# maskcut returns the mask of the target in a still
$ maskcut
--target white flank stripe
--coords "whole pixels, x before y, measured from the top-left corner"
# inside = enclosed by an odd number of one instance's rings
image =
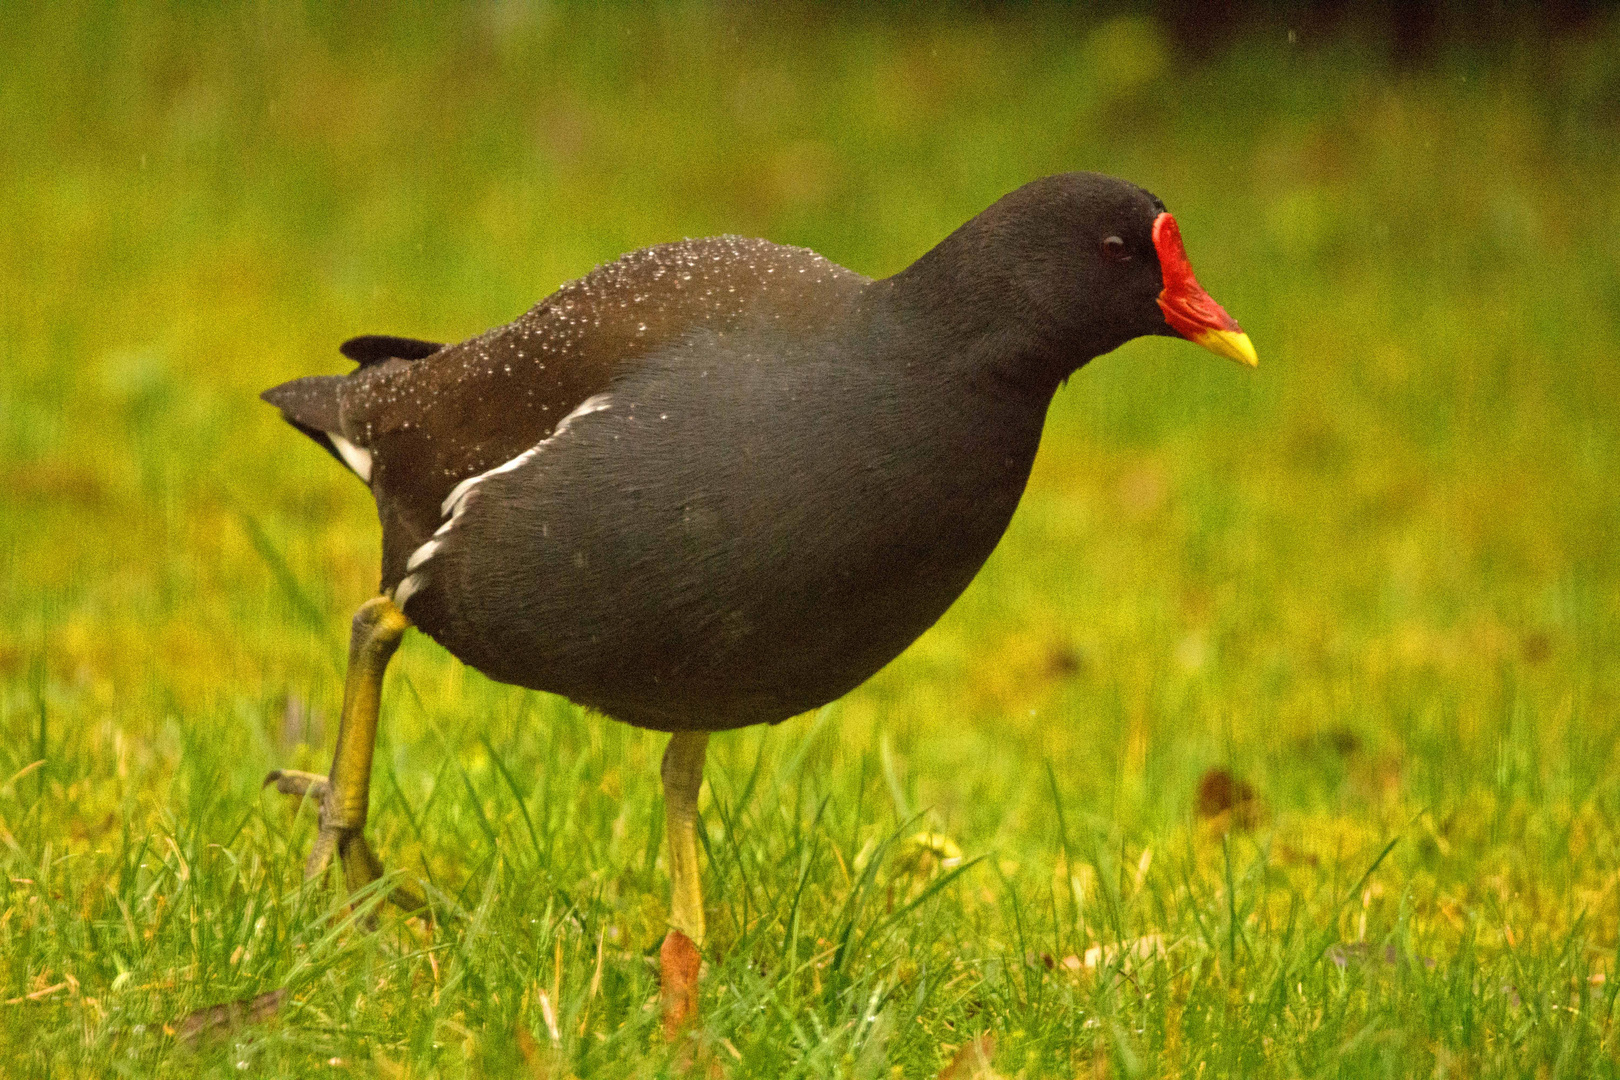
[[[611,403],[609,393],[600,393],[588,399],[562,419],[548,437],[505,463],[457,483],[441,505],[441,513],[446,519],[436,530],[432,538],[417,548],[407,560],[407,575],[396,588],[394,602],[400,607],[426,583],[421,573],[416,572],[441,549],[447,536],[466,507],[468,498],[482,481],[494,476],[516,470],[534,458],[550,444],[565,433],[573,420],[581,416],[607,409]]]
[[[489,477],[512,471],[522,466],[538,454],[549,444],[564,434],[573,420],[581,416],[605,410],[611,405],[610,395],[604,392],[589,398],[560,421],[550,435],[544,440],[508,461],[485,472],[466,479],[457,484],[441,504],[441,516],[449,516],[452,520],[461,511],[466,498],[478,484]],[[442,526],[439,532],[445,531],[446,527]]]
[[[466,495],[480,483],[490,477],[515,470],[536,454],[539,448],[538,444],[510,460],[485,472],[464,480],[457,484],[441,505],[441,516],[458,510]]]
[[[346,465],[364,481],[369,483],[372,466],[372,456],[369,450],[355,445],[343,436],[327,431],[327,437],[338,452]]]
[[[415,571],[420,565],[428,560],[438,549],[441,543],[437,540],[430,540],[418,548],[409,558],[407,562],[407,572]]]
[[[419,591],[425,581],[422,574],[411,574],[403,579],[398,585],[394,591],[393,601],[396,607],[403,609],[408,600]]]

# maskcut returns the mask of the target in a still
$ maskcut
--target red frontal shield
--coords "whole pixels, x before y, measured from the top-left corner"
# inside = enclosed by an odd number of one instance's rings
[[[1183,337],[1230,359],[1251,367],[1258,364],[1257,355],[1248,337],[1239,326],[1196,280],[1187,257],[1178,226],[1172,215],[1167,212],[1158,215],[1153,224],[1152,237],[1159,258],[1164,285],[1158,301],[1168,325]]]

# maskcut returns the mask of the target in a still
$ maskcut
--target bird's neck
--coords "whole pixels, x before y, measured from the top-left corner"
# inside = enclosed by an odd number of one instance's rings
[[[1012,270],[999,264],[998,253],[969,222],[898,274],[873,283],[869,291],[876,309],[891,315],[935,359],[951,366],[942,376],[1001,383],[1040,400],[1042,410],[1063,379],[1079,365],[1065,360],[1042,333],[1041,319],[1024,304]]]

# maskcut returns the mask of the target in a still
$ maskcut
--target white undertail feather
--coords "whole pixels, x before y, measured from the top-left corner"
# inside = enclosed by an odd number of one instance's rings
[[[346,465],[364,481],[369,484],[372,467],[372,455],[368,449],[357,446],[339,434],[326,432],[327,437]]]

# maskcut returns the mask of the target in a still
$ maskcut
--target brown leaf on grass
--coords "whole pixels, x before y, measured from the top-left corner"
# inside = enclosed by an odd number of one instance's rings
[[[539,1043],[525,1025],[520,1021],[515,1027],[514,1032],[516,1044],[520,1057],[526,1065],[534,1066],[538,1061],[543,1051]]]
[[[1539,665],[1551,657],[1553,650],[1553,643],[1550,635],[1545,632],[1538,631],[1526,635],[1521,642],[1521,654],[1525,662],[1534,665]]]
[[[1274,856],[1279,863],[1290,866],[1307,866],[1314,867],[1319,864],[1319,856],[1314,853],[1294,846],[1285,842],[1278,842],[1273,845],[1272,851]]]
[[[1198,816],[1207,820],[1229,815],[1230,822],[1241,829],[1249,829],[1259,822],[1260,807],[1253,787],[1224,768],[1208,768],[1199,781],[1196,805]]]
[[[69,981],[62,981],[55,984],[42,987],[27,994],[4,1000],[6,1005],[16,1005],[26,1001],[41,1001],[59,991],[69,987]]]
[[[13,465],[5,472],[4,487],[17,499],[37,500],[58,505],[103,506],[111,501],[112,494],[99,475],[90,468],[59,459],[48,459],[28,465]]]
[[[1049,648],[1046,664],[1046,674],[1053,679],[1063,679],[1073,677],[1084,672],[1087,666],[1087,658],[1084,652],[1070,644],[1060,643]]]
[[[1001,1080],[991,1067],[995,1044],[992,1035],[984,1034],[973,1039],[957,1053],[948,1066],[939,1075],[938,1080]]]
[[[536,1080],[551,1080],[569,1075],[566,1058],[560,1049],[553,1045],[542,1045],[528,1029],[521,1017],[515,1027],[516,1044],[526,1074]]]
[[[166,1031],[182,1041],[192,1043],[207,1033],[233,1029],[245,1024],[261,1023],[276,1014],[286,995],[286,989],[277,989],[253,997],[196,1010],[165,1026]]]
[[[701,955],[689,937],[680,931],[671,929],[667,935],[660,949],[660,1001],[663,1014],[663,1026],[665,1037],[673,1041],[688,1022],[696,1017],[698,1000],[698,977],[701,966]]]

